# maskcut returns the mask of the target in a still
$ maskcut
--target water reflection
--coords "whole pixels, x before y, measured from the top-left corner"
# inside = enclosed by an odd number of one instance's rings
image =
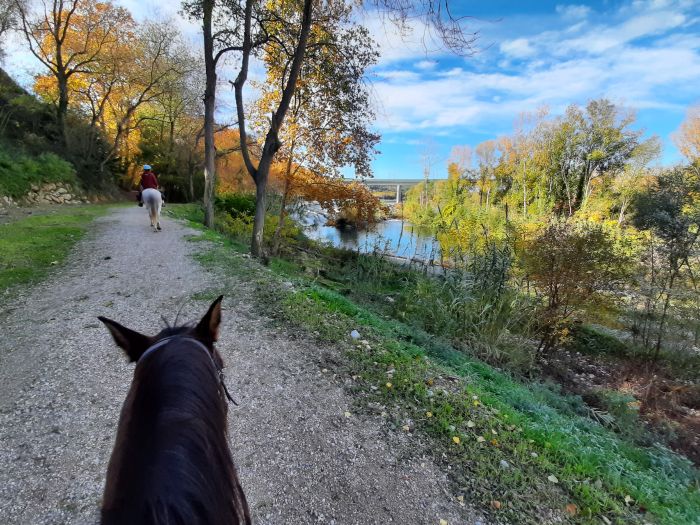
[[[430,232],[397,219],[392,219],[381,222],[366,230],[340,229],[325,225],[326,219],[322,214],[308,210],[301,221],[305,224],[305,233],[312,239],[329,243],[334,246],[356,251],[367,253],[379,250],[391,255],[407,258],[415,258],[423,260],[434,260],[439,259],[439,244]]]

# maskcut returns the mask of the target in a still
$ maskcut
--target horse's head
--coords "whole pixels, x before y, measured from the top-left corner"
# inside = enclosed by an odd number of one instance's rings
[[[223,368],[223,362],[221,357],[214,347],[214,343],[218,340],[221,317],[221,303],[224,296],[219,296],[210,306],[207,312],[196,325],[190,325],[167,327],[155,336],[147,336],[123,326],[117,322],[101,316],[97,318],[106,325],[117,345],[123,349],[131,362],[137,362],[146,351],[163,339],[181,336],[195,339],[202,343],[210,352],[218,369]]]

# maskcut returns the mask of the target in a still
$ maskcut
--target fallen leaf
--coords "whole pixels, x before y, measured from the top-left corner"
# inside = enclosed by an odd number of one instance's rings
[[[607,517],[603,516],[602,515],[602,519],[606,525],[612,525],[612,523]]]
[[[387,388],[390,389],[391,389],[393,385],[392,384],[391,382],[387,382],[386,385]]]
[[[439,524],[442,525],[448,525],[448,521],[444,519],[440,519]]]
[[[429,411],[427,413],[426,411],[426,416],[427,418],[431,418],[433,415],[433,413]]]
[[[496,510],[499,510],[501,507],[501,502],[497,500],[492,500],[491,503],[491,507]]]
[[[578,510],[577,506],[572,503],[570,503],[566,505],[565,509],[568,514],[572,516],[574,516],[577,514]]]
[[[469,420],[470,421],[467,421],[466,425],[468,428],[472,428],[475,427],[475,423],[473,421]]]
[[[458,436],[454,436],[453,435],[452,440],[455,444],[460,444],[461,441],[459,437]]]
[[[630,505],[634,500],[629,495],[625,495],[624,500],[627,505]]]
[[[346,418],[350,418],[351,417],[351,413],[347,411],[344,414]]]
[[[461,506],[463,506],[465,505],[464,500],[464,496],[462,495],[458,496],[457,495],[457,499]]]
[[[410,427],[409,425],[405,425],[402,427],[404,431],[408,432],[410,431]]]
[[[498,447],[498,441],[496,439],[492,439],[491,442],[492,445]]]
[[[479,436],[475,439],[477,439],[477,442],[481,443],[486,441],[484,437],[480,436]]]
[[[558,478],[556,476],[552,475],[551,475],[547,478],[550,482],[554,483],[558,483]]]
[[[491,429],[492,434],[494,435],[498,435],[497,431],[493,429]]]

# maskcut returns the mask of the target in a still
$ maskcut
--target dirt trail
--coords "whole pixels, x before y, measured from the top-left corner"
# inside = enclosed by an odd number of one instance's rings
[[[47,280],[0,308],[0,520],[2,524],[96,523],[107,463],[112,448],[119,411],[134,372],[96,317],[101,314],[151,334],[159,330],[161,313],[171,321],[182,304],[181,320],[197,319],[205,310],[209,301],[192,299],[196,293],[225,289],[223,336],[218,346],[228,366],[228,384],[240,404],[229,416],[231,446],[256,524],[370,524],[374,523],[437,524],[444,518],[450,525],[486,523],[468,508],[460,507],[449,493],[445,476],[430,460],[410,454],[410,437],[386,431],[380,417],[343,415],[352,409],[352,400],[322,367],[332,349],[318,349],[314,342],[272,327],[252,308],[252,284],[239,280],[228,280],[203,270],[190,255],[202,245],[185,241],[185,236],[197,233],[166,218],[162,234],[150,233],[145,212],[136,208],[118,209],[96,221],[92,231],[76,248],[64,267]]]

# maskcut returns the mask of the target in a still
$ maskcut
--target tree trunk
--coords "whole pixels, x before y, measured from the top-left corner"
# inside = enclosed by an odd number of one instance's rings
[[[214,5],[214,0],[203,0],[203,30],[205,67],[206,79],[204,99],[204,170],[205,186],[204,191],[205,225],[210,228],[214,226],[214,210],[216,155],[214,136],[214,129],[216,86],[217,77],[213,49],[212,22],[212,12]]]
[[[270,132],[268,136],[258,167],[255,181],[256,185],[256,204],[251,245],[251,253],[255,258],[265,259],[264,240],[264,226],[266,210],[266,189],[268,180],[269,172],[274,155],[279,147],[276,137],[274,145],[268,143]]]
[[[291,182],[293,162],[294,143],[293,141],[290,147],[290,152],[286,167],[285,181],[282,198],[280,206],[279,221],[273,236],[272,243],[272,247],[271,251],[272,255],[277,255],[279,251],[280,240],[281,234],[286,216],[286,208],[288,197],[291,187]]]
[[[657,339],[654,352],[654,360],[657,361],[660,353],[660,349],[667,317],[668,309],[670,305],[671,293],[678,271],[674,270],[670,277],[669,284],[667,289],[661,318],[659,322],[659,327],[657,335]],[[673,266],[677,266],[676,262]]]
[[[57,77],[59,92],[59,96],[57,110],[57,123],[61,140],[65,146],[67,143],[66,122],[66,118],[68,106],[68,80],[64,72],[60,71]]]
[[[246,0],[243,53],[239,75],[234,83],[241,147],[241,151],[246,168],[256,184],[256,208],[251,245],[251,254],[255,257],[264,259],[263,231],[265,218],[266,190],[270,168],[275,154],[280,148],[279,133],[296,87],[307,45],[311,26],[314,0],[304,0],[303,15],[299,40],[295,50],[289,75],[283,91],[279,106],[272,116],[269,130],[266,136],[258,167],[254,168],[248,149],[245,122],[245,109],[243,105],[242,90],[247,78],[250,53],[252,48],[251,33],[252,1]]]

